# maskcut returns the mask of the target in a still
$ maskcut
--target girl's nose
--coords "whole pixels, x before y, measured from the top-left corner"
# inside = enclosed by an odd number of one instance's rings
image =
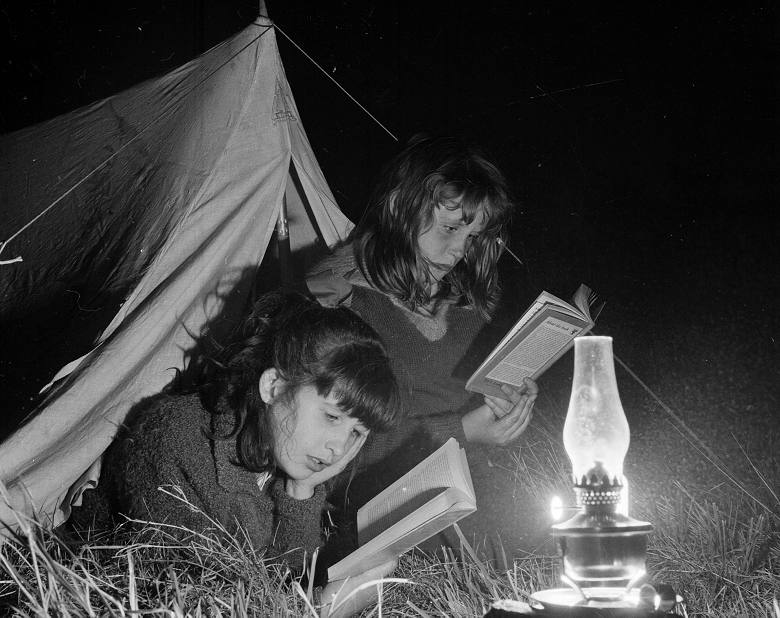
[[[340,459],[345,453],[348,437],[338,436],[332,436],[326,441],[325,446],[327,450],[331,451],[334,460]]]
[[[465,254],[466,250],[467,238],[462,239],[454,241],[450,248],[450,254],[459,260],[462,259]]]

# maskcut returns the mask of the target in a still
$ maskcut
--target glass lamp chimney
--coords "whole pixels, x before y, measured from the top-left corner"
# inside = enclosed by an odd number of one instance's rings
[[[587,336],[575,339],[575,362],[572,392],[563,432],[564,447],[571,461],[574,484],[581,487],[608,485],[621,486],[623,478],[623,462],[629,446],[630,436],[628,423],[619,396],[614,368],[611,337]]]

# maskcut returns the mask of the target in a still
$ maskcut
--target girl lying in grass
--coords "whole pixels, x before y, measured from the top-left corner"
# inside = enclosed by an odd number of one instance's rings
[[[304,295],[291,292],[267,294],[258,302],[232,339],[214,354],[197,356],[192,362],[194,388],[160,397],[131,416],[106,454],[98,490],[87,493],[79,521],[119,514],[135,519],[163,522],[202,532],[219,525],[232,534],[246,534],[256,548],[267,548],[268,553],[296,567],[321,544],[321,516],[325,505],[325,483],[340,473],[361,449],[370,431],[387,429],[395,421],[399,408],[398,387],[384,345],[375,331],[347,308],[325,308]],[[367,579],[381,577],[394,569],[395,561],[347,582],[332,582],[324,589],[324,600],[338,590],[341,598]],[[179,489],[190,505],[176,497],[165,486]]]

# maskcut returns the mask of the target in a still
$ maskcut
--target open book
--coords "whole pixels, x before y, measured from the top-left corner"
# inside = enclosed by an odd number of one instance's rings
[[[574,338],[590,331],[603,305],[591,314],[590,307],[596,297],[587,286],[581,284],[570,304],[546,292],[542,292],[509,332],[468,380],[466,386],[467,390],[506,398],[500,388],[503,383],[518,387],[522,386],[524,377],[537,378],[573,345]]]
[[[465,452],[454,438],[450,438],[444,445],[358,510],[357,519],[359,548],[329,568],[328,573],[329,580],[333,581],[356,575],[391,560],[453,524],[476,509],[476,500]]]

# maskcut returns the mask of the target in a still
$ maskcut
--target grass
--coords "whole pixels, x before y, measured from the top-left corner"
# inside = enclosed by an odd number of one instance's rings
[[[127,525],[85,537],[53,531],[19,516],[19,533],[0,548],[0,599],[7,613],[14,616],[103,616],[316,617],[310,588],[302,577],[270,562],[240,539],[191,533],[160,524]],[[780,503],[770,481],[778,476],[766,472],[752,494],[725,486],[699,494],[676,484],[670,498],[654,499],[634,492],[632,516],[654,523],[647,559],[649,578],[654,583],[668,583],[686,599],[680,611],[691,617],[721,617],[780,618],[780,518],[762,505],[768,503],[780,514]],[[393,582],[381,585],[380,603],[364,611],[364,616],[400,616],[422,618],[441,616],[482,616],[495,599],[528,600],[531,592],[558,587],[556,558],[548,555],[532,555],[512,561],[508,570],[481,561],[463,538],[459,553],[450,550],[434,556],[415,551],[403,556]],[[518,474],[525,480],[530,499],[546,501],[552,493],[570,492],[567,469],[555,428],[550,427],[546,443],[544,430],[537,432],[533,448],[517,453]]]
[[[696,610],[690,615],[723,616],[780,616],[775,602],[780,593],[780,518],[744,496],[724,487],[713,495],[695,496],[678,484],[674,498],[653,503],[645,516],[655,523],[654,537],[648,552],[648,567],[658,580],[669,583],[677,590],[684,592],[688,606]]]
[[[266,562],[260,554],[238,541],[192,533],[182,540],[181,531],[159,524],[144,524],[140,529],[127,526],[87,538],[68,538],[28,520],[21,532],[0,549],[0,596],[8,613],[15,616],[247,616],[278,617],[317,616],[311,602],[311,588],[286,568]],[[554,585],[554,559],[544,555],[517,562],[509,573],[498,573],[472,556],[467,549],[460,559],[451,551],[437,558],[414,552],[405,555],[393,579],[409,581],[382,585],[381,603],[365,611],[367,616],[474,616],[484,614],[492,599],[526,597],[526,591]]]

